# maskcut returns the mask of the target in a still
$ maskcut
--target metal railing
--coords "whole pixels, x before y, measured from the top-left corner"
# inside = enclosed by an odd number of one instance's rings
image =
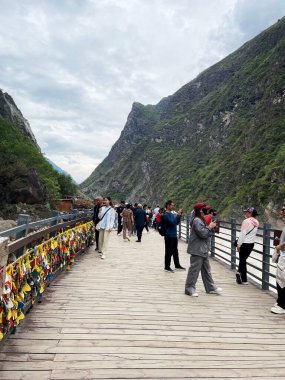
[[[34,222],[29,222],[29,215],[24,214],[20,214],[18,218],[18,226],[4,231],[0,232],[0,237],[11,237],[15,235],[15,239],[18,239],[29,234],[30,231],[34,231],[38,229],[43,227],[47,227],[57,225],[62,222],[65,222],[75,220],[79,218],[87,217],[91,217],[94,210],[86,209],[84,210],[74,210],[70,213],[65,213],[57,211],[53,211],[53,216],[49,218],[41,220]]]
[[[273,242],[275,229],[272,228],[270,224],[264,224],[262,228],[259,228],[256,237],[254,248],[250,256],[247,260],[248,277],[257,284],[264,290],[276,289],[276,264],[272,263],[271,259],[274,248]],[[237,223],[235,219],[231,219],[230,221],[220,221],[219,233],[216,233],[211,239],[211,257],[214,257],[226,264],[233,270],[238,269],[239,256],[234,243],[237,237],[239,236],[241,224]],[[178,227],[178,238],[188,242],[191,228],[189,218],[181,221],[180,225]]]

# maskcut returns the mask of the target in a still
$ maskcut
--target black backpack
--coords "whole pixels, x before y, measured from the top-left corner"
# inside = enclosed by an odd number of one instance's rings
[[[158,228],[157,228],[159,233],[161,236],[165,236],[166,232],[166,226],[163,219],[163,215],[161,218],[161,222],[159,224]]]

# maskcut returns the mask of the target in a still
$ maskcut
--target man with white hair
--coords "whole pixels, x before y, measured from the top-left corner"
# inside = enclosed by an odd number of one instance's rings
[[[138,204],[136,212],[134,216],[135,218],[135,222],[137,234],[137,238],[136,242],[141,242],[142,232],[146,223],[146,213],[144,209],[143,211],[143,207],[142,204]]]

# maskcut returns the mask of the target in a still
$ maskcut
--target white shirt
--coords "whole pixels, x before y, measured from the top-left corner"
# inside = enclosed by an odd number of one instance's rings
[[[255,238],[258,230],[259,224],[258,220],[252,217],[248,218],[247,218],[242,222],[240,235],[237,242],[238,246],[240,246],[244,243],[246,244],[250,244],[255,243]]]
[[[104,206],[100,208],[99,217],[101,219],[99,223],[100,223],[100,229],[104,229],[109,230],[107,229],[112,229],[114,225],[115,215],[115,209],[110,206],[108,207]]]

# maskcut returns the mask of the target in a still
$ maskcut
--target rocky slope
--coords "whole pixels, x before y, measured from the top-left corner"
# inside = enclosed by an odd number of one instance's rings
[[[195,79],[184,86],[174,94],[163,99],[156,105],[144,105],[134,103],[122,133],[106,158],[81,185],[81,189],[90,196],[98,194],[108,194],[117,199],[123,198],[132,201],[136,200],[161,203],[167,198],[172,198],[181,206],[188,210],[192,208],[193,201],[201,200],[216,205],[225,216],[239,214],[243,205],[254,204],[262,210],[271,213],[285,198],[285,43],[285,17],[277,23],[224,59],[202,73]]]
[[[8,93],[4,93],[0,88],[0,117],[9,121],[20,129],[39,150],[41,149],[38,145],[29,123],[23,116],[21,112],[16,105],[12,97]]]
[[[40,213],[45,212],[41,206],[65,194],[76,194],[77,188],[70,177],[62,173],[57,173],[42,154],[28,122],[23,116],[10,95],[3,93],[0,89],[0,194],[0,216],[13,218],[22,209],[19,205],[23,204],[26,212],[37,209]],[[39,205],[31,210],[27,205]]]

